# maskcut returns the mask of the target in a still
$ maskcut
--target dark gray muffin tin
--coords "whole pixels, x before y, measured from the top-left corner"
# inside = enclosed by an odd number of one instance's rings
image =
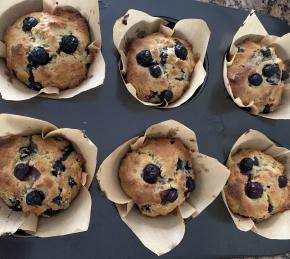
[[[83,129],[99,149],[98,156],[98,165],[118,146],[130,138],[142,133],[150,125],[169,119],[174,119],[193,129],[197,135],[200,152],[216,158],[222,163],[226,160],[229,150],[238,137],[250,128],[259,130],[275,141],[290,149],[290,140],[288,132],[290,121],[270,120],[253,116],[236,106],[229,96],[223,85],[222,74],[223,59],[234,34],[247,16],[248,12],[220,7],[188,0],[143,0],[105,0],[100,2],[101,27],[103,42],[103,52],[106,62],[106,78],[103,86],[81,94],[72,99],[64,100],[54,100],[39,98],[20,102],[0,101],[0,112],[29,116],[49,121],[57,126]],[[211,31],[211,35],[208,48],[208,76],[206,84],[196,96],[178,108],[163,110],[144,106],[132,97],[123,84],[118,69],[118,55],[112,42],[112,30],[115,20],[131,8],[144,11],[152,15],[170,17],[174,19],[199,18],[206,20]],[[98,189],[96,179],[90,188],[92,199],[92,210],[90,226],[87,232],[65,236],[45,239],[20,235],[4,237],[0,239],[0,259],[20,259],[83,258],[87,259],[94,258],[109,259],[113,258],[140,259],[157,257],[145,247],[121,220],[114,206]],[[176,248],[161,258],[226,258],[242,256],[274,255],[290,250],[290,240],[269,240],[250,232],[241,232],[236,228],[220,196],[200,215],[186,224],[186,232],[183,240]],[[290,31],[288,25],[277,19],[258,15],[269,33],[280,36]]]

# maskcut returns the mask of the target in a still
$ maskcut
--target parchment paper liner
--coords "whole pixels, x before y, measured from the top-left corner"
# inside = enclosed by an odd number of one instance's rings
[[[193,218],[200,214],[219,194],[226,182],[229,175],[228,169],[214,159],[198,152],[198,148],[195,133],[188,128],[174,120],[168,120],[152,126],[146,130],[144,136],[133,138],[123,144],[113,151],[104,161],[98,170],[97,177],[101,189],[105,194],[109,200],[113,201],[116,205],[121,218],[147,248],[156,254],[161,255],[168,252],[178,245],[184,236],[185,228],[184,219],[192,216]],[[136,207],[133,202],[123,191],[120,185],[118,174],[118,170],[120,162],[127,152],[132,149],[135,150],[143,143],[146,138],[157,138],[159,137],[173,137],[181,139],[185,146],[191,150],[191,154],[194,160],[194,168],[196,175],[196,188],[188,200],[172,213],[166,216],[152,217],[143,216]]]
[[[223,75],[224,83],[227,90],[229,94],[235,103],[240,107],[251,107],[251,113],[260,116],[271,119],[290,119],[290,78],[285,83],[284,93],[281,104],[276,111],[266,114],[258,113],[258,110],[252,101],[249,105],[244,105],[239,97],[238,98],[234,98],[231,88],[230,83],[227,76],[227,66],[229,66],[233,63],[237,49],[236,45],[248,38],[255,41],[260,41],[268,46],[274,47],[279,58],[288,63],[290,62],[290,33],[285,34],[284,36],[280,37],[269,35],[256,15],[254,10],[252,10],[249,15],[244,22],[235,35],[233,39],[232,43],[230,47],[230,56],[233,57],[228,63],[227,58],[226,54],[224,60]],[[288,69],[289,72],[289,66]]]
[[[30,99],[38,95],[49,98],[60,99],[71,98],[83,92],[99,86],[103,83],[105,76],[105,63],[101,51],[101,38],[99,16],[99,10],[98,1],[92,0],[88,0],[84,1],[80,0],[31,0],[27,1],[23,0],[0,1],[0,92],[3,99],[17,101]],[[81,83],[77,88],[60,91],[58,88],[48,87],[43,89],[39,92],[31,90],[14,76],[8,75],[8,70],[5,59],[6,55],[6,48],[3,42],[4,32],[6,28],[14,23],[21,16],[33,11],[44,11],[52,13],[56,7],[60,7],[70,9],[75,9],[81,13],[87,20],[89,24],[92,42],[88,48],[95,54],[95,58],[88,71],[87,79]]]
[[[48,122],[27,117],[8,114],[0,114],[0,138],[11,135],[23,135],[42,134],[43,137],[62,136],[71,141],[78,153],[82,154],[85,160],[85,169],[86,173],[83,174],[83,186],[78,195],[72,203],[69,208],[49,218],[32,216],[24,217],[23,212],[18,212],[12,211],[0,198],[0,235],[8,233],[15,233],[19,228],[32,235],[42,237],[58,236],[63,235],[86,231],[88,228],[90,220],[91,204],[91,198],[88,189],[92,181],[95,174],[96,164],[97,148],[80,130],[64,128],[60,129]]]
[[[264,237],[271,239],[290,239],[290,210],[281,213],[275,214],[270,218],[262,222],[258,223],[254,223],[252,219],[242,217],[232,213],[229,208],[226,201],[225,196],[223,190],[222,194],[224,201],[231,216],[237,228],[243,231],[252,231]],[[285,166],[285,174],[289,179],[290,175],[290,151],[283,147],[279,147],[263,134],[261,132],[251,129],[244,133],[236,142],[232,148],[228,158],[227,164],[228,168],[231,161],[231,157],[240,149],[256,149],[260,150],[269,155],[270,155],[280,162]]]
[[[184,19],[177,22],[173,30],[166,26],[168,22],[160,18],[154,17],[137,10],[129,9],[125,15],[116,21],[113,30],[113,37],[114,43],[121,57],[119,67],[122,78],[127,89],[136,99],[145,105],[151,106],[155,106],[159,108],[172,108],[177,107],[184,103],[191,98],[204,81],[206,76],[206,72],[203,65],[210,35],[210,31],[205,21],[200,19]],[[126,47],[129,42],[138,37],[148,35],[158,31],[168,36],[172,36],[187,40],[193,47],[193,52],[199,59],[196,64],[188,90],[177,100],[174,102],[161,107],[160,104],[154,104],[149,102],[145,102],[139,99],[136,94],[136,91],[133,85],[125,81],[125,76],[127,69]]]

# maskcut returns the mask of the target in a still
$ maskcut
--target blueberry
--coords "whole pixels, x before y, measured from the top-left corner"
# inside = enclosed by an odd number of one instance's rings
[[[161,65],[165,65],[167,61],[168,55],[163,49],[160,53],[160,63]]]
[[[61,41],[60,44],[59,51],[65,52],[67,54],[71,54],[75,52],[78,47],[79,42],[78,38],[77,38],[73,35],[67,35],[63,36]]]
[[[245,192],[248,197],[252,199],[257,199],[262,197],[263,193],[263,188],[261,184],[257,182],[250,182],[252,181],[248,182],[247,183],[245,186]]]
[[[33,90],[36,91],[41,91],[39,90],[43,89],[43,87],[41,83],[33,81],[34,82],[29,82],[28,87]]]
[[[148,183],[151,184],[155,184],[160,176],[161,172],[160,168],[157,166],[153,164],[147,164],[143,170],[143,180]]]
[[[271,50],[268,48],[263,48],[261,49],[260,50],[261,54],[262,52],[263,57],[268,57],[266,58],[271,57]]]
[[[268,211],[270,214],[273,210],[273,207],[271,203],[269,203],[268,207]]]
[[[185,178],[187,179],[186,182],[186,188],[187,188],[189,192],[193,192],[195,188],[195,181],[190,177]]]
[[[32,17],[27,17],[23,20],[23,24],[22,29],[24,32],[27,32],[32,31],[30,30],[38,24],[38,20],[36,18]]]
[[[274,63],[276,64],[267,64],[263,67],[262,72],[265,77],[271,77],[276,74],[279,73],[280,69],[278,64]]]
[[[20,201],[14,198],[13,201],[11,198],[10,200],[11,204],[10,208],[14,211],[22,211],[22,209]]]
[[[248,77],[248,81],[250,85],[257,86],[261,85],[261,84],[263,81],[263,79],[261,75],[257,73],[255,73],[253,74]]]
[[[287,71],[283,70],[282,73],[281,81],[282,79],[282,81],[286,81],[289,77],[289,73]]]
[[[184,45],[180,42],[176,42],[175,49],[175,55],[179,58],[183,60],[186,60],[188,53],[188,52]]]
[[[53,171],[52,169],[51,174],[56,177],[59,175],[58,171],[54,170]]]
[[[149,50],[143,50],[136,55],[136,60],[138,64],[144,67],[148,67],[152,64],[153,60],[151,53]]]
[[[267,114],[271,112],[271,106],[268,104],[266,104],[262,112],[263,114]]]
[[[155,64],[149,67],[149,69],[150,73],[152,77],[157,78],[161,76],[162,72],[160,66],[156,64]]]
[[[164,102],[166,100],[168,103],[173,97],[173,92],[170,90],[165,90],[161,92],[159,96],[159,99],[162,101],[160,102]]]
[[[49,216],[49,217],[55,215],[61,211],[59,210],[54,210],[51,208],[47,209],[44,213],[44,215]]]
[[[176,165],[176,170],[184,170],[184,163],[183,162],[179,157]]]
[[[71,188],[73,188],[76,184],[77,186],[77,184],[74,179],[73,177],[69,176],[68,179],[68,183]]]
[[[52,201],[54,203],[58,205],[61,205],[62,201],[62,197],[59,195],[55,197],[54,197]]]
[[[44,65],[48,64],[49,60],[50,60],[48,52],[42,47],[34,47],[30,52],[28,56],[28,61],[29,61],[31,65],[35,67],[40,65]]]
[[[242,174],[246,174],[250,171],[251,171],[254,165],[254,161],[250,158],[243,158],[238,165]]]
[[[283,176],[279,176],[278,181],[279,187],[281,188],[285,188],[287,186],[288,182],[288,181],[287,177],[282,175]]]
[[[66,170],[65,164],[64,166],[62,163],[62,161],[58,160],[56,160],[53,166],[53,170],[54,168],[57,172],[58,171],[62,172]]]
[[[70,144],[64,148],[63,151],[62,157],[61,160],[64,161],[68,158],[68,157],[74,150],[73,146],[71,145],[73,144]]]
[[[30,143],[28,146],[22,147],[19,149],[20,155],[19,154],[20,159],[24,159],[30,156],[35,153],[37,148],[35,144],[34,143]]]
[[[26,199],[26,203],[29,205],[35,206],[37,205],[41,205],[43,200],[45,199],[45,197],[44,193],[40,190],[35,190],[31,191],[31,192],[27,194]]]
[[[160,195],[162,205],[163,204],[167,202],[174,202],[178,197],[178,191],[174,188],[172,188],[161,192]]]
[[[28,164],[20,163],[19,165],[18,163],[14,169],[14,175],[17,179],[21,181],[25,181],[30,174],[30,166]]]

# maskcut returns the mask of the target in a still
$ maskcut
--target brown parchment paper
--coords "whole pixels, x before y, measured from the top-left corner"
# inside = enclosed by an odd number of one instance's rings
[[[137,10],[129,9],[125,15],[116,21],[113,30],[113,37],[114,43],[121,57],[120,64],[120,71],[127,90],[139,101],[145,105],[150,106],[155,106],[161,108],[172,108],[177,107],[184,103],[191,98],[204,81],[206,76],[206,72],[204,69],[203,64],[207,48],[210,35],[210,31],[205,21],[200,19],[184,19],[177,22],[173,30],[165,26],[168,22],[160,18],[154,17]],[[126,82],[124,77],[127,71],[126,45],[135,38],[151,34],[158,31],[168,36],[178,37],[187,40],[193,47],[193,53],[199,58],[196,64],[188,90],[176,101],[161,107],[160,104],[155,104],[138,99],[135,88],[132,84]]]
[[[264,237],[271,239],[290,239],[290,210],[281,213],[275,214],[268,219],[259,223],[254,223],[252,219],[242,217],[232,213],[229,208],[227,204],[225,196],[223,190],[222,194],[224,201],[231,216],[237,228],[243,231],[252,231]],[[290,175],[290,151],[283,147],[278,146],[263,134],[261,132],[251,129],[244,133],[236,142],[232,148],[228,158],[227,164],[228,168],[231,161],[231,157],[240,149],[256,149],[260,150],[269,155],[273,157],[280,162],[285,166],[285,174],[289,179]]]
[[[101,38],[99,16],[99,10],[98,1],[94,0],[87,0],[85,1],[79,0],[10,0],[8,1],[0,1],[0,92],[3,99],[17,101],[29,99],[39,95],[43,97],[58,99],[71,98],[83,92],[99,86],[103,83],[105,76],[105,63],[101,51]],[[56,7],[60,7],[66,9],[75,9],[81,13],[83,17],[88,20],[92,41],[88,48],[93,53],[95,53],[95,58],[88,71],[87,79],[81,83],[77,88],[60,91],[58,88],[49,87],[45,88],[38,92],[28,88],[14,76],[8,74],[8,70],[5,59],[6,55],[6,48],[3,42],[4,33],[7,27],[11,25],[21,16],[33,11],[44,11],[52,14]]]
[[[13,135],[23,135],[42,134],[43,138],[46,138],[56,136],[62,136],[69,140],[73,144],[76,151],[84,157],[85,161],[85,172],[83,175],[83,185],[79,194],[71,204],[69,208],[60,212],[60,213],[49,218],[42,217],[38,217],[34,215],[24,216],[23,212],[18,212],[12,211],[0,198],[0,235],[8,233],[15,233],[17,229],[21,229],[32,235],[43,237],[57,236],[86,231],[88,228],[90,220],[91,204],[91,197],[88,189],[95,174],[96,166],[97,148],[88,138],[83,132],[79,130],[66,128],[60,129],[46,121],[16,115],[6,114],[0,114],[0,138]]]
[[[223,70],[223,77],[225,86],[229,94],[235,103],[240,107],[251,107],[251,113],[260,116],[271,119],[290,119],[290,78],[285,82],[285,86],[281,105],[276,111],[266,114],[259,113],[257,108],[252,101],[249,105],[244,105],[239,97],[237,98],[234,97],[231,88],[230,83],[227,76],[227,67],[233,63],[237,49],[236,45],[246,39],[250,39],[254,41],[260,41],[266,45],[270,47],[274,47],[279,58],[288,63],[290,62],[290,33],[283,35],[285,36],[280,37],[269,35],[256,15],[253,9],[242,25],[234,36],[233,40],[230,47],[230,53],[229,53],[232,58],[229,62],[227,59],[225,54]]]
[[[198,152],[198,148],[195,133],[187,127],[176,121],[172,120],[168,120],[151,126],[145,132],[143,136],[133,138],[123,144],[113,151],[104,161],[98,170],[97,177],[100,187],[108,199],[115,203],[121,218],[146,247],[156,254],[161,255],[170,251],[180,243],[185,233],[185,228],[184,219],[190,217],[195,217],[201,213],[219,194],[226,182],[229,175],[228,169],[216,160]],[[149,217],[142,215],[129,197],[122,190],[119,179],[118,172],[120,162],[127,152],[134,150],[141,146],[146,138],[157,138],[159,137],[170,137],[179,138],[190,151],[194,162],[193,167],[196,174],[196,189],[186,201],[173,212],[166,216],[153,217]]]

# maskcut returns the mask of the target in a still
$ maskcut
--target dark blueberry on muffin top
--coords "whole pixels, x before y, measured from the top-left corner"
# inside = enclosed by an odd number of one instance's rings
[[[30,30],[38,24],[38,20],[36,18],[32,17],[27,17],[23,20],[23,24],[22,29],[24,32],[27,32],[32,31]]]
[[[263,57],[268,57],[266,58],[271,57],[271,50],[268,48],[263,48],[261,49],[260,50],[261,54],[262,52]]]
[[[187,188],[189,192],[193,192],[195,188],[195,181],[191,178],[193,177],[187,177],[186,184],[186,188]]]
[[[245,187],[245,192],[248,197],[252,199],[257,199],[262,197],[263,193],[263,188],[261,184],[257,182],[254,182],[248,181]]]
[[[157,166],[153,164],[147,164],[143,170],[143,180],[148,183],[151,184],[155,184],[160,176],[161,172],[160,168]]]
[[[78,38],[71,34],[72,35],[66,35],[62,37],[60,44],[59,50],[61,53],[61,51],[67,54],[71,54],[75,52],[77,50],[79,42]]]
[[[157,78],[161,76],[162,72],[160,66],[156,64],[155,64],[149,67],[149,69],[150,73],[152,77]]]
[[[167,202],[174,202],[178,197],[178,191],[174,188],[173,188],[163,191],[160,193],[161,203],[164,204]]]
[[[144,67],[148,67],[152,64],[153,60],[151,53],[149,50],[143,50],[139,52],[136,56],[136,60],[138,64]]]
[[[188,53],[187,49],[186,48],[182,43],[177,41],[175,47],[175,55],[179,58],[183,60],[186,60]]]
[[[32,66],[36,67],[37,66],[41,65],[45,65],[49,63],[49,55],[47,51],[42,47],[34,47],[30,52],[28,56],[28,60]]]
[[[34,206],[41,205],[43,200],[45,199],[45,197],[44,193],[40,190],[33,190],[27,194],[26,199],[26,203],[29,205]]]
[[[241,173],[246,174],[250,171],[251,171],[254,165],[254,161],[250,158],[244,158],[240,161],[239,165],[238,165],[241,171]]]
[[[287,177],[282,175],[283,176],[279,176],[278,181],[279,187],[281,188],[285,188],[287,185],[288,181]]]
[[[28,164],[20,163],[19,165],[18,163],[14,169],[14,175],[17,179],[21,181],[25,181],[30,174],[30,166]]]
[[[162,102],[166,100],[168,103],[173,97],[173,92],[170,90],[164,90],[164,92],[163,90],[159,96],[159,98]]]
[[[255,73],[253,74],[248,77],[248,81],[250,85],[257,86],[261,85],[261,84],[263,81],[263,79],[261,75],[257,73]]]
[[[271,77],[276,74],[279,73],[280,69],[278,64],[267,64],[263,67],[262,72],[265,77]]]

